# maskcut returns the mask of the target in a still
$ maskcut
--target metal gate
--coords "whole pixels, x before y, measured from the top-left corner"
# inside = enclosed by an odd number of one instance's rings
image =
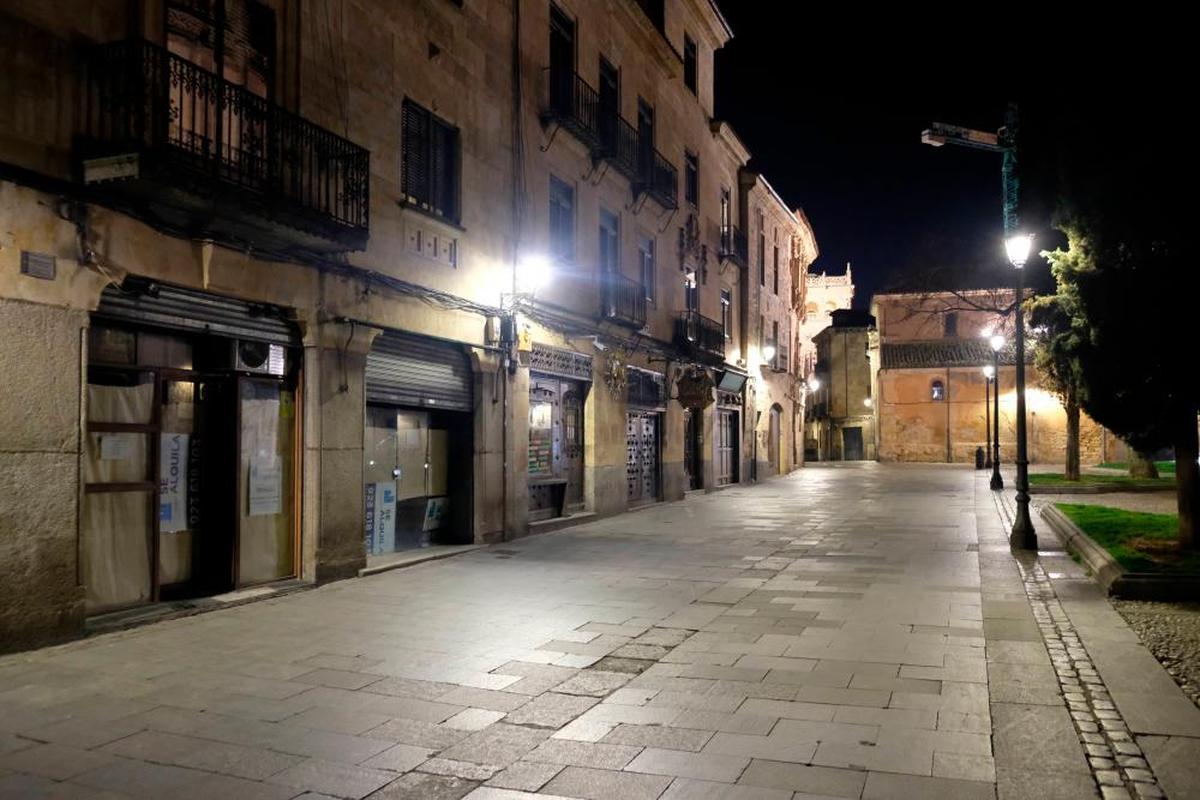
[[[627,413],[627,497],[630,504],[649,502],[658,500],[659,424],[659,416],[657,412],[633,411]]]
[[[473,410],[472,373],[466,354],[461,346],[396,331],[388,331],[376,338],[367,357],[365,375],[367,401],[371,403],[468,412]]]

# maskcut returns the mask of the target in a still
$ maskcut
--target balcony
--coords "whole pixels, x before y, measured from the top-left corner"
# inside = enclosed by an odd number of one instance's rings
[[[635,193],[645,192],[665,210],[675,210],[678,206],[678,178],[676,168],[660,153],[651,147],[643,147],[639,165],[639,174]]]
[[[720,233],[720,258],[728,259],[741,266],[746,266],[748,262],[748,242],[746,234],[733,225],[722,225]]]
[[[637,180],[639,175],[639,138],[636,129],[622,117],[615,114],[601,114],[599,119],[600,145],[593,153],[594,158],[606,160],[619,172],[632,182]]]
[[[157,45],[136,39],[97,46],[89,57],[84,130],[78,144],[85,180],[96,194],[137,210],[170,229],[250,246],[260,251],[329,253],[364,249],[369,236],[369,151]]]
[[[556,123],[569,132],[587,147],[594,162],[605,161],[630,181],[635,197],[645,193],[668,211],[678,207],[678,176],[676,168],[648,142],[643,142],[638,130],[614,109],[603,108],[597,91],[576,73],[548,71],[549,97],[547,108],[542,117],[543,124]]]
[[[676,321],[675,343],[684,352],[705,361],[719,363],[724,361],[725,333],[720,322],[705,317],[694,311],[684,311]]]
[[[544,122],[556,122],[595,152],[602,147],[599,122],[600,105],[598,92],[574,72],[562,71],[549,71],[549,103],[543,118]]]
[[[644,287],[639,283],[617,273],[604,273],[601,280],[602,307],[601,311],[604,319],[639,330],[645,326],[647,307]]]

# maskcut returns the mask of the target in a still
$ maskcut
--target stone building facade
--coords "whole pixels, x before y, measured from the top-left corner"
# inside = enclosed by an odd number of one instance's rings
[[[840,275],[809,273],[805,275],[806,295],[799,332],[801,341],[800,374],[806,377],[812,374],[817,356],[814,341],[817,334],[831,324],[833,311],[851,309],[855,291],[851,266],[848,262],[845,273]]]
[[[874,370],[870,356],[877,336],[874,319],[867,312],[841,309],[830,312],[830,324],[814,337],[816,356],[813,373],[817,388],[810,391],[810,407],[808,413],[808,442],[814,460],[876,460],[877,452],[873,383]]]
[[[874,391],[879,461],[974,462],[976,449],[984,447],[988,438],[985,425],[995,403],[985,404],[985,394],[999,386],[999,437],[1002,463],[1011,463],[1015,457],[1015,363],[1011,319],[990,309],[1011,306],[1012,290],[981,290],[962,293],[882,294],[872,297],[871,311],[878,325],[878,344],[870,356],[876,366]],[[1061,464],[1066,460],[1066,411],[1056,396],[1039,385],[1037,371],[1027,346],[1026,382],[1028,449],[1030,463]],[[1080,427],[1081,463],[1087,465],[1123,459],[1125,444],[1082,413]],[[993,353],[987,338],[996,333],[1006,336],[1007,344],[999,353],[998,383],[986,389],[982,366],[993,363]]]
[[[9,0],[0,17],[0,382],[0,651],[77,634],[88,616],[290,580],[313,582],[353,576],[404,548],[511,539],[582,513],[607,514],[758,476],[762,408],[794,419],[792,360],[767,364],[750,310],[794,336],[799,280],[817,251],[810,226],[744,171],[750,155],[727,124],[713,121],[713,54],[732,34],[709,0],[345,2],[328,15],[293,0],[107,0],[51,4]],[[751,281],[744,236],[762,206],[785,253],[778,292]],[[792,469],[790,427],[780,425],[770,472]]]

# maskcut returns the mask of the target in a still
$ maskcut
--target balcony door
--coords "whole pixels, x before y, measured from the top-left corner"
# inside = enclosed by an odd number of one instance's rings
[[[599,68],[599,131],[605,148],[611,152],[616,149],[617,122],[620,107],[619,82],[619,74],[617,68],[606,59],[601,56]]]
[[[653,158],[654,142],[654,124],[655,114],[654,109],[647,101],[639,97],[637,119],[639,170],[643,176],[649,174]]]
[[[550,29],[549,56],[551,99],[554,106],[561,109],[570,108],[571,102],[575,65],[576,42],[575,23],[564,11],[552,4],[550,8]]]

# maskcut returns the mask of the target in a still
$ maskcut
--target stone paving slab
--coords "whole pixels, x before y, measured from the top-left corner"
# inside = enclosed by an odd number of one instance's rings
[[[1162,787],[1180,797],[1198,783],[1200,713],[1170,696],[1174,686],[1078,572],[1043,554],[1064,609],[1031,600],[1028,567],[1010,554],[993,498],[973,472],[950,467],[866,464],[810,467],[793,476],[592,522],[563,533],[508,543],[509,557],[496,560],[487,549],[446,560],[0,660],[0,796],[229,798],[370,797],[374,800],[515,800],[526,797],[772,800],[926,797],[1091,797],[1104,777],[1158,772]],[[1048,649],[1046,631],[1067,617],[1079,628]],[[1091,674],[1108,686],[1090,692]]]

